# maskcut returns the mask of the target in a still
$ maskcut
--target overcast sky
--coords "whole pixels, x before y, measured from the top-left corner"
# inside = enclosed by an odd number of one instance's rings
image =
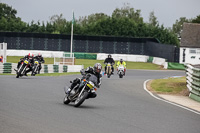
[[[200,0],[0,0],[0,2],[5,3],[17,10],[17,17],[23,18],[22,20],[29,23],[33,20],[36,22],[39,20],[40,22],[44,21],[45,22],[50,20],[49,18],[54,15],[58,15],[62,14],[68,21],[72,19],[72,10],[74,10],[76,20],[77,19],[82,16],[87,16],[96,13],[104,13],[111,16],[112,12],[117,8],[121,8],[123,5],[123,3],[130,3],[130,6],[137,10],[137,9],[141,10],[141,15],[144,19],[145,22],[148,22],[150,12],[154,11],[155,15],[158,19],[160,26],[162,23],[166,27],[172,27],[176,20],[182,17],[186,17],[187,19],[194,18],[200,14]]]

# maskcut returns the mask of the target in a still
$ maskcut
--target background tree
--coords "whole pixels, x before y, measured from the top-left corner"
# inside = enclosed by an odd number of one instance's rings
[[[103,13],[95,13],[97,14],[92,14],[88,16],[83,17],[79,17],[79,21],[78,19],[77,24],[81,24],[79,25],[84,26],[91,24],[100,20],[102,20],[108,18],[109,18],[109,16]]]
[[[129,5],[131,4],[124,4],[122,8],[116,8],[113,12],[111,16],[109,16],[103,13],[98,13],[83,17],[79,17],[79,20],[76,20],[76,23],[74,23],[74,34],[83,35],[97,35],[106,36],[104,35],[110,36],[133,37],[153,37],[159,39],[161,43],[176,45],[179,45],[177,34],[181,28],[178,27],[184,20],[177,21],[177,23],[174,27],[174,32],[166,28],[162,24],[160,27],[154,12],[150,12],[149,23],[143,22],[143,18],[141,16],[141,10],[136,10]],[[40,23],[39,21],[35,23],[33,20],[30,24],[28,24],[20,20],[22,18],[16,17],[17,11],[11,7],[5,4],[0,4],[0,31],[7,31],[40,33],[61,34],[71,34],[71,26],[72,22],[65,19],[62,14],[58,15],[53,15],[50,19],[46,24],[44,22]],[[195,21],[196,22],[199,17],[197,17]]]
[[[181,33],[181,32],[183,28],[183,23],[185,22],[189,22],[191,21],[186,18],[186,17],[183,17],[179,18],[179,20],[176,20],[175,25],[174,23],[172,29],[174,33],[176,33],[179,38]]]
[[[199,14],[196,18],[192,19],[192,21],[190,22],[195,23],[200,23],[200,16]]]
[[[135,12],[134,8],[131,8],[129,3],[125,4],[124,5],[121,9],[117,8],[113,11],[112,16],[112,18],[120,18],[125,17],[131,19],[132,19],[136,22],[139,23],[143,23],[143,18],[141,16],[141,10],[136,10]]]
[[[61,34],[65,33],[67,22],[65,18],[64,19],[62,14],[58,15],[54,15],[51,17],[50,18],[50,23],[54,25],[55,27],[54,33],[56,33],[60,34],[61,32]]]
[[[22,21],[21,22],[21,18],[17,17],[16,18],[17,10],[13,9],[12,7],[7,5],[8,4],[0,3],[0,31],[6,31],[21,32],[25,32],[26,30],[26,23]]]
[[[150,12],[149,20],[149,24],[156,27],[160,25],[159,24],[157,18],[154,14],[154,11]]]
[[[0,20],[2,18],[6,18],[7,20],[12,19],[16,19],[17,17],[16,16],[17,12],[18,11],[12,8],[13,7],[6,5],[8,4],[0,3]]]

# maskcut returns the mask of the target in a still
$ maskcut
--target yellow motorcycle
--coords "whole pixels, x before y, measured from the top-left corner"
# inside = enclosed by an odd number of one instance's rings
[[[32,69],[32,74],[30,75],[34,76],[38,73],[39,67],[40,64],[38,60],[34,60],[34,65]]]
[[[106,73],[108,78],[110,78],[110,77],[112,74],[112,67],[111,63],[107,63],[106,68]]]

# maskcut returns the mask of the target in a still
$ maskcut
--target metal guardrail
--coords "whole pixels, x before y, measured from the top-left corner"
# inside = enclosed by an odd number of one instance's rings
[[[194,65],[196,66],[188,65],[186,67],[186,74],[187,84],[187,88],[188,88],[190,92],[189,97],[199,102],[200,102],[200,65]]]

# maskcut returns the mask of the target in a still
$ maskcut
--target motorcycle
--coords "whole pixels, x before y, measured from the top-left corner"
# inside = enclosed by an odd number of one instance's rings
[[[39,69],[40,62],[38,60],[34,60],[34,64],[32,70],[32,72],[31,76],[34,76],[38,73]]]
[[[119,65],[118,69],[117,67],[118,71],[119,78],[123,78],[125,72],[124,71],[124,66],[123,65]]]
[[[18,77],[21,76],[25,75],[26,70],[28,66],[29,64],[30,66],[29,62],[30,61],[26,59],[26,60],[23,61],[20,66],[16,73],[17,74],[16,78],[20,78]]]
[[[107,63],[106,68],[107,66],[106,71],[107,76],[109,79],[112,73],[112,67],[111,63]]]
[[[67,90],[68,86],[64,87],[65,94],[66,94],[63,101],[64,104],[69,104],[70,102],[74,102],[74,107],[79,107],[85,100],[86,99],[88,98],[89,94],[96,91],[97,89],[96,85],[97,83],[97,77],[95,75],[91,74],[87,74],[86,76],[83,76],[82,80],[81,78],[80,84],[77,84],[69,93]],[[72,83],[72,81],[69,82]]]

